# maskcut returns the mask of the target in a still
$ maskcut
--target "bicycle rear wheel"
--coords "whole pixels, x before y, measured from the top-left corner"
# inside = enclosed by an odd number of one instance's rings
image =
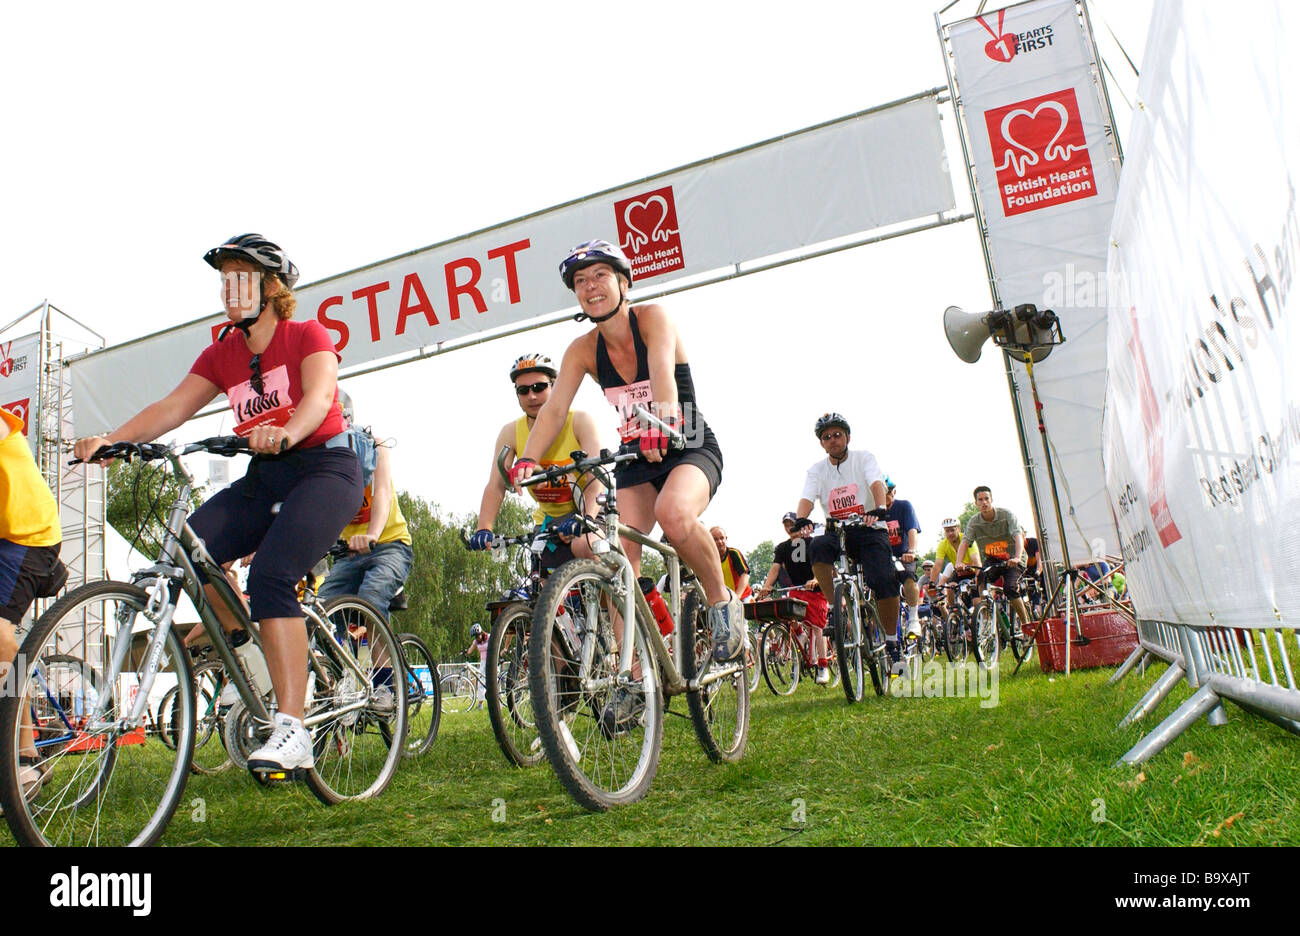
[[[749,683],[745,657],[737,662],[720,664],[712,660],[712,639],[708,616],[708,603],[701,591],[697,588],[691,590],[683,604],[683,616],[687,633],[696,633],[694,654],[683,654],[681,665],[683,679],[689,681],[697,677],[708,678],[720,673],[718,678],[687,694],[687,702],[698,739],[707,756],[714,762],[736,762],[743,756],[747,742],[749,721]]]
[[[648,792],[658,766],[663,734],[663,695],[655,660],[649,652],[649,628],[654,626],[637,605],[637,620],[625,624],[636,628],[630,678],[621,676],[613,608],[620,607],[607,566],[595,560],[577,559],[564,564],[550,575],[534,609],[529,642],[529,687],[544,752],[563,785],[577,803],[594,812],[639,800]]]
[[[404,753],[407,727],[406,679],[400,677],[401,649],[381,614],[367,601],[354,596],[338,596],[324,605],[328,622],[315,617],[315,626],[309,623],[315,679],[312,703],[304,718],[312,735],[315,765],[305,778],[310,789],[325,805],[372,798],[382,792],[391,780]],[[342,645],[333,636],[358,625],[366,628],[370,660],[356,658],[346,640]],[[306,609],[311,619],[316,612]]]
[[[764,680],[774,695],[783,696],[792,695],[797,688],[801,672],[801,665],[789,626],[785,622],[777,621],[766,625],[760,634],[760,660]]]
[[[441,712],[440,684],[437,675],[437,665],[428,646],[416,634],[404,633],[397,636],[405,664],[407,691],[407,737],[404,753],[408,756],[417,756],[427,752],[436,738],[440,726]]]
[[[31,845],[82,846],[151,845],[160,838],[180,802],[190,771],[195,729],[195,710],[188,657],[174,631],[164,634],[158,674],[173,673],[178,686],[170,724],[174,746],[146,743],[145,723],[124,724],[143,676],[144,642],[154,635],[153,629],[132,633],[132,628],[146,623],[147,592],[133,585],[102,580],[79,587],[60,598],[36,621],[22,646],[12,675],[14,691],[0,701],[0,797],[6,821],[19,843]],[[105,628],[109,655],[120,632],[132,641],[121,674],[108,673],[102,680],[94,668],[60,651],[83,644],[83,633]],[[34,721],[36,750],[44,756],[38,769],[42,781],[17,760],[24,745],[22,723],[26,714]],[[150,694],[164,695],[172,680],[155,679]]]
[[[440,697],[443,713],[459,714],[467,712],[474,708],[477,703],[477,684],[475,680],[459,672],[454,672],[440,679]]]
[[[870,673],[874,690],[878,696],[884,695],[888,689],[890,668],[885,641],[885,634],[874,601],[860,601],[862,620],[862,653],[866,667]]]
[[[487,695],[488,714],[497,742],[508,762],[519,767],[534,767],[545,759],[538,733],[528,682],[528,639],[532,618],[532,608],[524,602],[515,602],[500,610],[489,639],[487,662],[487,683],[489,687],[499,687],[499,691],[490,691]]]
[[[233,764],[222,740],[223,719],[219,704],[219,697],[225,685],[224,667],[219,660],[208,660],[195,667],[193,676],[196,714],[196,722],[193,771],[198,774],[215,774],[227,769]]]
[[[842,679],[842,686],[847,700],[851,704],[862,700],[864,694],[863,659],[865,644],[860,610],[862,606],[854,589],[841,582],[837,582],[834,589],[834,598],[831,608],[831,623],[834,629],[836,654]],[[876,679],[874,671],[871,678]]]

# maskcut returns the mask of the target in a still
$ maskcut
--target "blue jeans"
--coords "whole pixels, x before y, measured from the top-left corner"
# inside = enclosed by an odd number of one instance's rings
[[[393,597],[402,586],[411,572],[414,557],[412,547],[399,541],[375,545],[369,554],[352,554],[334,564],[318,594],[322,601],[340,595],[356,595],[373,604],[387,622],[389,618],[388,607]]]

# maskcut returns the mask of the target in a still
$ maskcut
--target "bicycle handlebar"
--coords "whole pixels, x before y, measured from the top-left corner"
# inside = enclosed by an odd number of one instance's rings
[[[174,455],[185,455],[201,451],[230,458],[239,454],[253,454],[249,448],[247,439],[239,436],[230,435],[209,437],[189,444],[120,442],[99,447],[88,462],[96,462],[106,459],[122,458],[129,462],[133,457],[145,461],[157,460]],[[70,466],[87,463],[81,459],[73,459],[66,463]],[[280,452],[288,451],[288,438],[282,440]]]

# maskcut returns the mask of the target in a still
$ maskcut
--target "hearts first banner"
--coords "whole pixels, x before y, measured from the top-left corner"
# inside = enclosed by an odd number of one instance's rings
[[[1034,0],[944,26],[962,129],[972,164],[974,193],[983,221],[991,281],[1003,309],[1026,303],[1057,312],[1066,341],[1035,369],[1057,473],[1057,490],[1072,560],[1079,564],[1094,555],[1118,555],[1120,547],[1107,490],[1101,452],[1106,360],[1106,253],[1120,166],[1110,111],[1099,83],[1094,44],[1080,6],[1073,0]],[[1027,433],[1045,538],[1051,558],[1060,559],[1049,483],[1029,384],[1021,364],[1012,364],[1018,378],[1017,404]]]
[[[954,199],[934,93],[928,93],[752,146],[298,288],[298,314],[315,317],[331,332],[345,369],[556,313],[575,306],[557,273],[558,264],[575,244],[598,237],[619,243],[632,261],[636,287],[660,292],[677,280],[954,209]],[[174,388],[225,318],[213,315],[155,335],[95,353],[71,364],[77,435],[109,430]],[[285,247],[306,275],[311,275],[310,260]]]
[[[40,335],[36,333],[16,338],[0,338],[0,406],[23,420],[23,433],[34,440],[31,430],[37,418]]]

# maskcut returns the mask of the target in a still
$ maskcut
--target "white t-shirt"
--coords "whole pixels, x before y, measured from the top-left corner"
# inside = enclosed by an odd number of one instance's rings
[[[842,463],[833,466],[829,458],[823,458],[808,470],[801,498],[820,503],[827,516],[837,518],[863,514],[877,508],[870,486],[875,481],[884,482],[884,476],[874,455],[864,450],[850,450]]]

